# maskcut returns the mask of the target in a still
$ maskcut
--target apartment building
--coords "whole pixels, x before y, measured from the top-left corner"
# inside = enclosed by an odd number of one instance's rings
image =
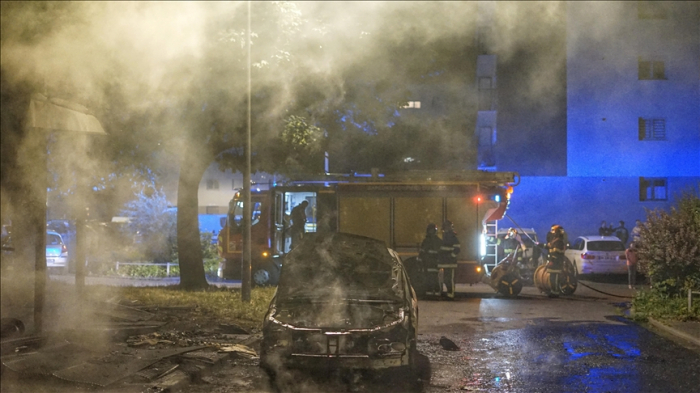
[[[539,54],[520,52],[521,58],[502,68],[499,57],[499,139],[496,147],[496,170],[517,171],[522,176],[508,214],[523,226],[534,227],[543,234],[554,223],[562,224],[572,236],[595,234],[602,220],[617,226],[621,219],[631,229],[636,219],[645,220],[647,209],[669,209],[681,193],[700,188],[700,2],[597,2],[563,2],[559,8],[562,30],[537,35],[548,40]],[[532,100],[511,99],[523,96],[522,88],[529,84],[515,77],[519,61],[527,65],[536,62],[549,72],[550,82],[543,96],[531,95]],[[537,90],[537,81],[548,81],[547,76],[524,67],[518,74],[531,79],[530,90]],[[561,56],[557,56],[557,45],[563,45]],[[506,219],[501,225],[514,225]],[[559,60],[564,67],[557,67]]]

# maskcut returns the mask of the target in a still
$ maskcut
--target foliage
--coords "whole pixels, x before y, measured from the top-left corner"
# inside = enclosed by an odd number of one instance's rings
[[[684,321],[691,320],[698,320],[700,317],[700,301],[694,301],[692,309],[688,309],[687,297],[677,293],[677,284],[671,280],[667,280],[658,284],[650,290],[638,292],[633,302],[633,307],[634,311],[633,318],[636,320],[645,321],[650,317],[657,319],[678,320]]]
[[[190,306],[196,308],[198,314],[213,317],[220,323],[234,322],[245,326],[260,328],[264,315],[275,292],[275,288],[253,288],[251,292],[251,303],[241,302],[240,290],[225,288],[213,288],[203,291],[179,291],[172,287],[127,287],[122,289],[122,296],[130,301],[129,304],[143,306],[158,306],[162,307],[173,306],[185,307]]]
[[[146,259],[156,262],[165,262],[172,261],[176,247],[176,215],[169,207],[167,199],[162,189],[157,190],[152,187],[145,187],[139,192],[135,194],[135,199],[127,203],[122,213],[123,216],[129,217],[130,221],[125,229],[140,245],[145,254]]]
[[[171,264],[169,274],[168,273],[167,266],[163,265],[149,264],[144,264],[142,265],[120,265],[118,270],[114,266],[108,273],[109,275],[125,277],[140,278],[161,278],[175,276],[179,276],[179,265],[175,264]]]
[[[683,193],[677,207],[672,207],[670,212],[656,210],[647,212],[647,220],[641,230],[640,239],[637,243],[639,256],[639,271],[649,276],[653,287],[662,295],[670,297],[681,294],[688,289],[700,290],[700,232],[700,196],[691,190]]]

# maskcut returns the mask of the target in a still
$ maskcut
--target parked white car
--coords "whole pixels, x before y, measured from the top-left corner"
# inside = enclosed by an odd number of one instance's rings
[[[565,256],[575,265],[578,274],[604,273],[623,274],[627,272],[625,252],[625,246],[617,237],[611,236],[582,236],[575,239],[575,240],[565,252]]]
[[[67,248],[60,234],[53,231],[47,231],[46,238],[46,256],[47,268],[53,270],[57,270],[62,272],[66,272],[68,268],[68,255]]]

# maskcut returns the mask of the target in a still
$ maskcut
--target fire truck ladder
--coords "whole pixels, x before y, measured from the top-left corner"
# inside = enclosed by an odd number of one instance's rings
[[[498,261],[498,239],[497,235],[498,227],[498,220],[486,222],[486,235],[485,233],[486,252],[483,258],[483,267],[487,275],[490,275],[493,268],[497,265]]]

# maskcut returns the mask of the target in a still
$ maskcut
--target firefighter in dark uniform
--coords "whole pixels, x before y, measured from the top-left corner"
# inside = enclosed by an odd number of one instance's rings
[[[558,297],[561,292],[560,287],[559,279],[564,267],[564,252],[566,249],[566,238],[565,233],[562,227],[558,225],[553,225],[551,230],[547,235],[547,242],[546,247],[549,253],[546,268],[549,274],[551,292],[549,297]]]
[[[445,296],[450,299],[454,299],[455,293],[455,288],[454,277],[457,266],[457,257],[460,252],[460,244],[456,234],[454,231],[452,221],[446,220],[443,224],[442,230],[443,230],[442,244],[438,256],[438,267],[442,273],[442,281],[440,284],[440,289],[442,292],[443,284],[445,284],[446,290]]]
[[[421,244],[419,254],[417,259],[422,272],[422,286],[418,290],[429,296],[440,296],[441,292],[440,283],[438,276],[438,256],[442,243],[442,239],[437,235],[438,229],[436,224],[432,223],[426,227],[426,236]]]
[[[519,264],[523,264],[523,252],[526,247],[523,242],[521,237],[518,233],[516,229],[510,228],[507,233],[504,239],[504,252],[506,256],[512,253],[517,250],[514,261]],[[518,248],[519,244],[521,246]]]

